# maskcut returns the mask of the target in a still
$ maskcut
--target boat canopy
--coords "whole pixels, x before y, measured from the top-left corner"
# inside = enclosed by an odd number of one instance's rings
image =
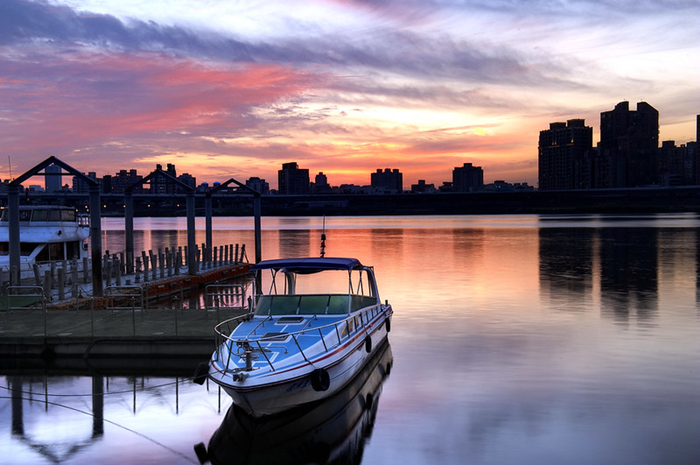
[[[286,270],[292,272],[308,272],[326,270],[344,270],[361,269],[365,267],[355,258],[345,258],[319,257],[317,258],[299,258],[270,260],[262,261],[251,266],[251,270],[262,270],[266,269],[277,270]]]

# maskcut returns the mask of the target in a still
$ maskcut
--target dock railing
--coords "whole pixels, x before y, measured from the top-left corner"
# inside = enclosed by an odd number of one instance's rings
[[[252,300],[246,296],[246,292],[247,286],[240,284],[226,284],[216,283],[205,286],[204,302],[206,309],[216,311],[217,321],[221,321],[221,311],[224,309],[233,309],[242,311],[247,309],[251,309]]]
[[[24,312],[31,312],[38,309],[42,312],[44,337],[48,335],[47,318],[47,309],[45,293],[41,286],[8,286],[4,297],[5,303],[4,309],[6,312],[6,322],[9,324],[11,312],[21,311]]]
[[[105,297],[106,301],[105,309],[109,311],[113,314],[126,311],[131,313],[132,327],[132,336],[135,336],[137,332],[136,325],[136,312],[138,311],[141,317],[141,321],[144,320],[145,309],[144,305],[145,301],[143,288],[139,286],[110,286],[105,289]],[[94,307],[91,311],[91,321],[94,321]],[[177,320],[176,322],[176,333],[177,331]]]
[[[251,360],[253,355],[262,355],[272,371],[276,371],[276,367],[268,353],[277,350],[287,352],[289,347],[279,343],[291,337],[294,343],[292,347],[296,349],[303,358],[308,361],[307,355],[299,342],[299,337],[307,335],[317,335],[324,348],[324,352],[328,352],[344,343],[350,339],[356,337],[358,333],[367,332],[369,325],[380,315],[385,314],[388,318],[390,305],[378,303],[365,308],[360,312],[338,321],[320,326],[305,328],[299,331],[265,336],[256,336],[257,331],[264,327],[265,323],[273,320],[272,315],[262,318],[259,324],[243,338],[231,337],[234,330],[243,323],[253,320],[254,315],[251,313],[228,319],[215,326],[217,348],[215,352],[215,362],[221,362],[224,372],[229,373],[252,370]],[[231,361],[235,357],[247,362],[243,369],[236,363],[232,369]],[[308,327],[313,321],[321,321],[318,314],[309,319]],[[295,314],[284,316],[276,316],[293,318],[304,316]]]
[[[218,306],[205,306],[205,294],[198,291],[188,294],[183,290],[169,297],[168,301],[149,306],[147,290],[140,286],[112,286],[105,288],[105,295],[99,298],[87,296],[79,296],[62,308],[49,308],[45,290],[42,286],[8,286],[0,297],[0,337],[56,337],[60,338],[93,337],[163,337],[180,336],[205,338],[214,343],[212,329],[218,322],[249,312],[248,305],[250,292],[246,284],[232,285],[219,284],[210,286],[209,291],[219,295]]]

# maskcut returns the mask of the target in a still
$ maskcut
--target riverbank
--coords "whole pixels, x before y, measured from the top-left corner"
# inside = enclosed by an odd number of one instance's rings
[[[271,195],[261,196],[261,216],[315,216],[402,215],[465,214],[594,214],[700,212],[700,186],[552,191],[445,193],[359,194]],[[163,217],[186,216],[184,195],[159,195],[141,194],[133,196],[134,216]],[[251,198],[241,195],[221,194],[212,196],[212,211],[214,216],[250,216],[254,213]],[[24,200],[30,203],[51,203],[73,205],[84,210],[87,199],[84,195],[68,193],[34,194]],[[106,194],[101,196],[104,207],[103,216],[124,216],[124,195]],[[204,194],[196,194],[196,201],[204,204]],[[0,197],[0,204],[7,198]]]

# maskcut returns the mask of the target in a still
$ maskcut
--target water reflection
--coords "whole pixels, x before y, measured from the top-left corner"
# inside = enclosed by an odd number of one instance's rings
[[[319,249],[315,250],[311,250],[311,233],[307,230],[279,230],[277,240],[279,250],[284,250],[286,254],[285,256],[281,256],[278,258],[286,258],[311,256],[315,256],[319,255]],[[314,234],[314,240],[316,237]]]
[[[539,230],[540,276],[540,292],[563,309],[586,309],[599,298],[593,292],[599,293],[602,314],[623,323],[633,316],[640,322],[655,318],[658,310],[659,272],[658,228],[625,228],[580,229],[568,228],[544,228]]]
[[[657,229],[645,228],[607,228],[600,231],[601,294],[603,298],[603,311],[619,321],[627,321],[634,313],[639,320],[655,318],[658,306],[658,262]]]
[[[91,409],[92,423],[92,433],[84,433],[82,438],[77,437],[68,442],[59,443],[50,438],[42,439],[40,434],[25,431],[24,400],[31,401],[31,398],[25,398],[25,387],[24,378],[20,376],[8,376],[8,382],[11,393],[11,399],[12,435],[16,441],[23,444],[52,463],[62,463],[79,455],[81,451],[96,442],[104,433],[104,379],[100,376],[93,376],[92,381]],[[44,403],[47,411],[51,403],[45,398]],[[48,399],[48,391],[45,394]]]
[[[370,416],[371,441],[344,455],[366,465],[436,463],[507,464],[700,464],[700,304],[700,218],[694,215],[655,215],[617,218],[594,216],[541,218],[533,215],[496,216],[327,218],[327,256],[354,256],[375,267],[382,299],[388,299],[397,313],[390,340],[397,362],[387,383],[381,384],[381,402],[375,419]],[[212,442],[211,452],[234,453],[230,445],[217,449],[213,440],[216,429],[257,433],[244,450],[260,450],[260,441],[274,437],[272,425],[246,422],[229,412],[230,397],[190,383],[156,378],[133,365],[133,371],[116,377],[104,375],[103,434],[93,436],[93,418],[43,403],[42,373],[22,378],[24,435],[39,444],[50,444],[67,463],[198,463],[192,444]],[[263,218],[263,259],[318,253],[322,218],[293,220]],[[51,463],[12,433],[10,390],[0,404],[0,461],[11,456],[10,463]],[[245,243],[251,252],[252,220],[215,218],[214,243]],[[185,224],[171,218],[145,228],[140,240],[150,248],[164,247],[173,240],[168,231],[185,231]],[[49,381],[49,393],[92,393],[92,377],[66,377]],[[91,412],[90,396],[67,402],[52,397],[48,400]],[[338,429],[349,432],[340,441],[355,443],[362,421]],[[105,232],[107,241],[124,236],[119,222]],[[71,456],[64,452],[86,440],[94,441]],[[198,226],[197,243],[204,241],[204,226]],[[11,388],[10,378],[0,378],[0,387]],[[299,435],[315,430],[295,427]],[[117,245],[106,244],[105,248],[118,253]]]
[[[270,417],[254,418],[236,406],[232,405],[218,430],[214,434],[209,443],[207,458],[214,464],[290,464],[361,463],[365,443],[370,438],[377,412],[382,385],[391,369],[394,360],[388,340],[347,387],[327,399],[312,406]]]
[[[0,438],[9,437],[13,442],[3,445],[0,463],[197,463],[196,456],[187,443],[171,441],[170,436],[193,435],[201,427],[202,421],[229,405],[229,398],[215,386],[211,392],[191,382],[190,378],[199,360],[175,360],[117,359],[92,360],[89,364],[81,359],[58,361],[57,366],[39,366],[39,361],[25,360],[21,368],[20,363],[2,364],[4,395],[0,392]]]

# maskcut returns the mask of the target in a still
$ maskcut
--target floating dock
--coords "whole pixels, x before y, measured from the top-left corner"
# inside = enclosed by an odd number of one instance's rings
[[[104,297],[75,296],[59,300],[54,289],[50,301],[40,292],[32,296],[0,296],[5,302],[0,314],[0,356],[7,358],[40,358],[50,366],[56,360],[64,357],[89,359],[126,357],[153,358],[196,357],[206,361],[214,349],[214,327],[218,322],[247,312],[247,286],[249,281],[249,263],[237,263],[232,265],[210,266],[194,275],[184,274],[154,279],[144,282],[134,283],[135,276],[123,275],[121,285],[108,285]],[[167,305],[153,303],[169,296],[173,299]],[[22,298],[22,306],[12,306],[13,299]]]

